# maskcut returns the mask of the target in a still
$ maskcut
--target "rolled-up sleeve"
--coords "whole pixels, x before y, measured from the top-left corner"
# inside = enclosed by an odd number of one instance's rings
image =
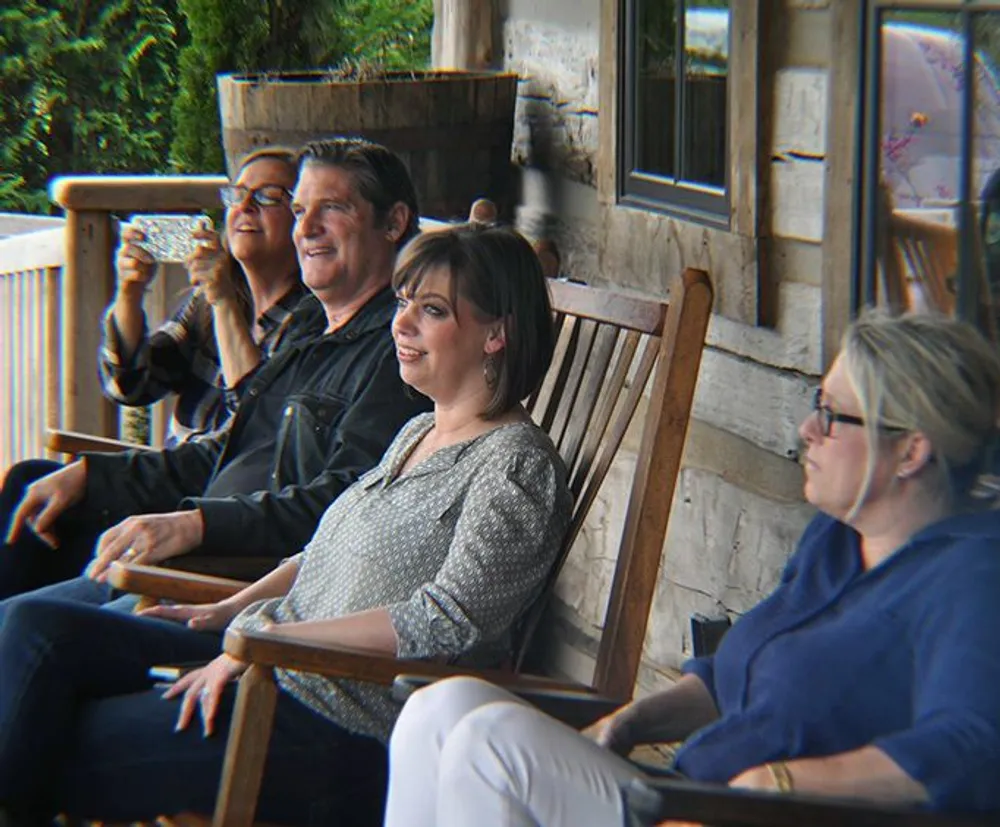
[[[102,328],[103,334],[99,357],[99,372],[103,391],[108,398],[125,405],[144,405],[153,403],[180,389],[190,376],[195,356],[190,327],[191,311],[189,302],[173,317],[152,333],[148,330],[144,313],[142,334],[136,351],[126,357],[120,333],[113,318],[113,307],[106,311]]]
[[[276,611],[284,599],[283,596],[256,601],[247,606],[234,617],[227,628],[240,631],[260,631],[267,625],[278,622]]]
[[[424,583],[408,599],[386,607],[398,640],[397,655],[404,658],[456,657],[479,645],[502,637],[539,592],[554,561],[568,523],[570,505],[565,486],[558,476],[565,472],[550,454],[536,448],[515,454],[503,464],[483,468],[472,483],[464,501],[446,559],[431,582]]]
[[[914,641],[914,726],[876,740],[875,744],[926,789],[933,809],[1000,810],[1000,691],[1000,617],[995,606],[1000,589],[1000,560],[992,550],[963,568],[951,582],[939,583],[940,592],[928,597],[928,611],[919,626],[919,639]]]

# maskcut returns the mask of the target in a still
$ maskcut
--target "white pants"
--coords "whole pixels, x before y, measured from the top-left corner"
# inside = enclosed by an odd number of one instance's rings
[[[414,694],[405,705],[390,742],[390,779],[385,827],[592,827],[619,827],[625,823],[621,790],[642,774],[628,762],[496,686],[473,678],[455,678],[437,683]]]

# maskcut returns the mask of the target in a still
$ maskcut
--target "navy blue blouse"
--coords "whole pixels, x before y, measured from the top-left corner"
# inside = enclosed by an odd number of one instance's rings
[[[925,528],[883,563],[863,572],[857,533],[826,515],[816,517],[807,528],[775,591],[731,628],[714,656],[688,661],[683,671],[698,675],[712,693],[721,717],[689,738],[677,755],[677,768],[693,779],[724,782],[748,768],[774,760],[832,755],[873,744],[928,790],[932,808],[1000,810],[1000,512],[952,517]]]

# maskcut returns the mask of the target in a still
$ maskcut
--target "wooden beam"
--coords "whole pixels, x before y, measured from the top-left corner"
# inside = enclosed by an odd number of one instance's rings
[[[432,40],[432,65],[438,69],[477,70],[497,68],[502,59],[499,48],[499,12],[496,0],[434,0],[434,22]]]
[[[52,182],[50,196],[55,203],[67,210],[167,213],[176,212],[192,212],[221,207],[219,188],[229,182],[224,176],[94,176],[62,176]]]
[[[117,437],[117,413],[115,407],[104,397],[95,376],[94,360],[100,344],[100,320],[114,290],[115,278],[112,259],[114,242],[110,215],[106,212],[69,210],[66,217],[66,251],[61,300],[62,347],[61,352],[61,427],[100,436]]]
[[[831,39],[828,102],[828,129],[824,189],[822,291],[822,359],[824,368],[829,367],[838,352],[841,338],[850,318],[850,300],[854,245],[853,202],[856,184],[855,175],[860,148],[858,141],[859,93],[862,81],[861,58],[863,51],[859,24],[862,0],[840,0],[831,5],[829,35]]]

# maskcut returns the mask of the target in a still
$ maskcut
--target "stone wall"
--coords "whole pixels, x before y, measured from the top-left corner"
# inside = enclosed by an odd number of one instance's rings
[[[690,650],[688,619],[692,613],[741,615],[772,589],[799,533],[814,512],[802,499],[796,424],[808,410],[809,393],[821,372],[823,173],[826,145],[829,6],[815,0],[787,0],[780,39],[764,45],[776,62],[773,116],[767,136],[771,159],[761,277],[772,300],[772,327],[756,327],[713,315],[696,394],[695,413],[671,518],[640,678],[640,691],[672,678]],[[575,277],[659,296],[666,292],[664,273],[682,266],[705,266],[711,274],[731,271],[734,262],[704,262],[697,241],[698,228],[643,211],[599,204],[596,187],[600,0],[508,0],[501,9],[504,20],[505,66],[521,75],[513,156],[524,172],[519,223],[527,233],[553,236],[564,252],[565,270]],[[560,579],[548,654],[561,672],[587,680],[619,539],[638,434],[631,434],[618,467],[614,468]]]

